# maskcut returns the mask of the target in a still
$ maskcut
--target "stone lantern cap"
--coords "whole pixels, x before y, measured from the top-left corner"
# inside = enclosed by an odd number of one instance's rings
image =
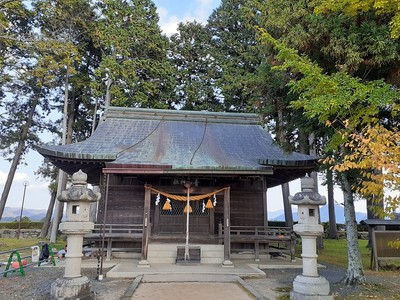
[[[74,186],[79,185],[86,185],[87,183],[87,174],[85,173],[81,170],[80,170],[77,172],[73,173],[72,178],[72,183]]]
[[[76,201],[89,202],[96,202],[101,198],[101,194],[93,192],[93,190],[87,188],[87,174],[80,170],[72,175],[72,186],[68,189],[62,192],[59,198],[59,201],[64,202]]]
[[[295,205],[325,205],[326,203],[326,198],[318,193],[314,191],[314,179],[306,175],[306,177],[301,178],[301,187],[302,191],[297,193],[293,196],[289,196],[289,203]]]

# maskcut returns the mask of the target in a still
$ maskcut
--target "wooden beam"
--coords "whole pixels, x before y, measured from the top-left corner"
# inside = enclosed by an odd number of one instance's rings
[[[262,179],[262,192],[263,210],[264,218],[263,222],[264,226],[268,226],[268,214],[267,201],[268,203],[267,194],[267,188],[266,179],[264,176]]]
[[[226,188],[224,192],[224,260],[226,261],[230,261],[231,244],[230,243],[230,188]]]

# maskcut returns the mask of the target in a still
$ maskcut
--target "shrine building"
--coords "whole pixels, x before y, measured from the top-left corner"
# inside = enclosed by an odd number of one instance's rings
[[[164,254],[171,260],[179,260],[179,245],[189,244],[201,249],[201,262],[229,261],[231,254],[237,250],[253,251],[256,256],[264,249],[269,251],[274,237],[281,238],[284,234],[273,236],[268,226],[267,201],[282,201],[282,199],[267,199],[267,189],[304,176],[317,169],[317,158],[299,153],[287,153],[278,146],[263,126],[258,115],[243,113],[208,112],[111,107],[106,110],[105,115],[93,135],[84,141],[66,145],[45,145],[37,147],[37,151],[55,165],[71,175],[80,169],[88,175],[88,183],[99,187],[102,196],[97,209],[95,220],[97,231],[92,234],[93,240],[100,237],[107,248],[109,257],[119,252],[132,253],[138,252],[143,260],[154,262],[162,259],[155,257],[157,246],[166,249],[172,249],[170,254]]]

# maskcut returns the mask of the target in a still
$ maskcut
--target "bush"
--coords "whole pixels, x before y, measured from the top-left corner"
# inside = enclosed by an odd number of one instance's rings
[[[43,222],[36,222],[26,221],[22,221],[21,224],[21,229],[42,229],[43,225]],[[13,222],[1,222],[0,225],[0,229],[18,229],[19,226],[19,222],[15,221]]]

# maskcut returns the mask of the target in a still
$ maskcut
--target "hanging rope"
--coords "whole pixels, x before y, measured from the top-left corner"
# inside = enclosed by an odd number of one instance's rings
[[[160,194],[171,199],[181,201],[187,201],[187,196],[177,195],[175,195],[163,192],[148,186],[145,186],[145,189],[147,189],[159,194]],[[189,197],[189,201],[197,201],[205,199],[214,195],[227,189],[227,187],[205,194],[192,196]]]

